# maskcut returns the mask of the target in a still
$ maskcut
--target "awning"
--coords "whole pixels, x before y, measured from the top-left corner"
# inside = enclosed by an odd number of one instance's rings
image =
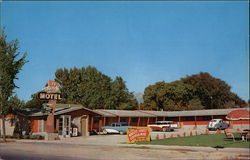
[[[226,119],[231,120],[248,120],[250,119],[250,115],[248,110],[233,110],[235,111],[231,111],[231,112],[227,114]]]

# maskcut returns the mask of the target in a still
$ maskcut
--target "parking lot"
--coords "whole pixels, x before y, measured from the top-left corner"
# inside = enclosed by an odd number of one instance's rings
[[[67,160],[76,159],[249,159],[249,149],[245,148],[231,148],[217,149],[210,147],[179,146],[153,145],[148,145],[126,144],[126,135],[112,134],[107,135],[94,135],[86,137],[72,137],[54,141],[34,140],[18,140],[15,142],[3,144],[0,143],[0,159],[17,159],[55,159],[69,159]],[[195,129],[194,126],[185,126],[181,129],[177,129],[172,132],[151,132],[151,138],[156,139],[157,135],[161,140],[164,134],[168,138],[172,137],[177,137],[177,135],[182,135],[186,132],[186,136],[190,136],[190,132],[200,134],[205,132],[207,126],[199,126]],[[210,131],[210,135],[216,133],[216,131]]]
[[[103,135],[105,134],[101,134],[99,135],[93,135],[86,137],[82,136],[78,137],[65,138],[60,140],[61,141],[47,141],[48,143],[53,142],[62,143],[66,143],[70,144],[71,143],[76,144],[80,144],[99,145],[114,145],[125,144],[127,139],[126,135],[113,134]],[[181,136],[180,137],[186,136],[190,136],[190,134],[195,135],[205,134],[206,132],[206,125],[200,125],[195,128],[194,127],[193,125],[187,125],[180,129],[175,129],[174,131],[168,132],[156,131],[150,132],[151,140],[159,139],[175,137]],[[235,125],[235,130],[243,128],[249,128],[249,126],[247,125]],[[215,131],[209,131],[209,134],[214,134],[217,132]],[[22,140],[25,141],[32,141],[30,140]],[[221,132],[223,133],[223,129]],[[40,142],[44,142],[46,141],[42,141]]]
[[[94,135],[86,137],[73,137],[55,141],[19,140],[16,142],[4,144],[0,144],[0,158],[13,159],[23,159],[41,159],[45,160],[63,159],[67,160],[80,159],[108,159],[170,159],[249,159],[249,149],[243,148],[231,148],[217,149],[210,147],[179,146],[152,145],[148,145],[126,144],[126,135],[112,134],[108,135]],[[185,127],[185,128],[171,132],[152,132],[151,136],[161,135],[166,134],[167,136],[171,136],[171,134],[180,134],[192,130],[192,127]],[[199,128],[201,132],[204,128]],[[215,131],[210,132],[214,133]]]

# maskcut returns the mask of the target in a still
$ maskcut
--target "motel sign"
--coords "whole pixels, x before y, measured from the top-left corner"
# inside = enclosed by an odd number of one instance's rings
[[[38,94],[40,100],[61,100],[62,98],[61,99],[61,94],[59,93],[52,93],[40,92],[39,95]]]
[[[47,84],[43,90],[37,94],[40,100],[48,100],[48,104],[47,105],[51,110],[48,115],[47,117],[46,126],[46,132],[48,133],[48,137],[53,137],[55,127],[54,124],[54,113],[56,108],[56,104],[57,100],[61,100],[61,94],[59,87],[60,84],[54,81],[50,80],[49,79]]]
[[[59,83],[56,82],[51,80],[48,80],[47,86],[45,88],[44,87],[42,91],[38,93],[38,98],[41,100],[59,100],[63,99],[61,97],[59,86]]]

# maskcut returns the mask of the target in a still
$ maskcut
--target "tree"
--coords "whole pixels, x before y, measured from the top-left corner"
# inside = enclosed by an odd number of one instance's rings
[[[3,140],[6,141],[5,136],[5,117],[8,113],[9,115],[10,107],[8,103],[13,93],[13,89],[18,88],[15,83],[15,80],[18,79],[17,76],[23,66],[27,61],[25,60],[27,53],[25,53],[21,56],[19,52],[18,51],[19,47],[19,43],[18,40],[7,42],[6,41],[7,36],[5,34],[3,30],[1,30],[0,37],[0,112],[2,120]],[[19,58],[18,58],[20,55],[21,57]]]
[[[220,79],[212,77],[209,73],[205,72],[201,72],[201,73],[189,76],[186,77],[181,79],[182,82],[186,84],[192,85],[195,89],[195,94],[200,100],[202,105],[207,109],[225,108],[232,107],[231,105],[229,106],[225,106],[229,101],[233,102],[236,105],[241,105],[245,103],[245,101],[239,98],[236,94],[231,92],[231,86],[230,86],[224,81]]]
[[[88,66],[90,67],[82,68],[78,69],[78,68],[69,69],[63,68],[65,69],[58,69],[55,73],[55,81],[60,83],[63,100],[61,101],[64,103],[72,103],[81,104],[91,109],[133,109],[137,107],[136,101],[132,93],[130,93],[126,87],[125,83],[121,77],[116,77],[114,81],[109,77],[99,71],[96,68]]]
[[[12,95],[8,101],[8,102],[7,106],[8,104],[7,110],[8,108],[7,113],[15,113],[16,110],[24,107],[25,105],[25,101],[19,99],[17,95],[14,95],[13,97]]]
[[[169,83],[164,82],[158,82],[153,85],[150,85],[145,89],[143,99],[144,97],[144,109],[159,110],[161,109],[166,110],[186,110],[220,108],[230,108],[240,106],[246,102],[240,98],[234,93],[230,91],[231,87],[224,81],[217,78],[212,77],[209,73],[201,72],[201,73],[190,76],[185,77],[180,80]]]
[[[163,89],[165,85],[165,84],[164,80],[163,82],[158,82],[153,85],[149,85],[149,86],[145,88],[143,97],[144,101],[143,109],[150,110],[159,110],[161,107],[163,110],[163,102],[159,100],[162,98],[159,96],[159,91]],[[160,94],[164,96],[166,95]]]
[[[158,82],[153,85],[148,86],[145,90],[144,93],[143,100],[144,98],[144,109],[157,110],[185,110],[190,109],[192,105],[191,100],[195,97],[193,96],[194,90],[194,88],[190,85],[185,84],[180,81],[176,81],[169,83],[162,81],[163,82]]]
[[[44,102],[45,103],[49,101],[41,101],[38,97],[38,93],[36,93],[31,95],[31,100],[27,101],[24,106],[27,108],[41,108]]]
[[[134,93],[129,92],[127,88],[126,89],[125,81],[121,78],[123,77],[116,77],[114,81],[112,82],[111,89],[111,94],[109,102],[115,103],[116,109],[127,110],[131,110],[136,109],[136,108],[138,105],[134,95],[132,94]]]

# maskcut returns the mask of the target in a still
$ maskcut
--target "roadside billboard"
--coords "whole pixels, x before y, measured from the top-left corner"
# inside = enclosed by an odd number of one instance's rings
[[[134,143],[144,141],[150,141],[150,132],[149,127],[128,127],[127,130],[127,143]]]

